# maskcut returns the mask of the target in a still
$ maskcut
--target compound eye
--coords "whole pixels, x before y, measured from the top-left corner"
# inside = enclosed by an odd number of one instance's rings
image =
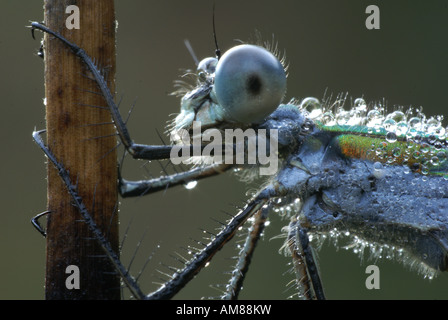
[[[209,74],[213,74],[215,71],[218,60],[217,58],[209,57],[200,61],[197,67],[197,71],[200,72],[202,71],[207,73]]]
[[[231,120],[243,123],[258,123],[263,120],[277,108],[285,94],[286,90],[286,74],[282,65],[276,57],[269,51],[259,46],[245,44],[234,47],[226,52],[220,59],[216,67],[214,83],[214,92],[217,102],[225,111],[227,117]]]

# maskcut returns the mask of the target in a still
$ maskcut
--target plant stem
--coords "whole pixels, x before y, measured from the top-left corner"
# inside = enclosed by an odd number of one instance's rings
[[[111,123],[111,117],[102,96],[94,93],[99,91],[95,82],[89,79],[89,73],[78,58],[59,41],[45,33],[44,44],[46,113],[47,127],[47,145],[70,173],[71,181],[77,181],[79,193],[96,223],[108,239],[113,249],[118,253],[117,176],[117,165],[115,128]],[[112,266],[83,221],[53,165],[48,163],[48,200],[47,241],[46,299],[120,299],[120,280]],[[101,69],[106,70],[106,80],[114,93],[115,58],[115,16],[113,0],[77,1],[45,0],[45,24],[82,48],[93,57]],[[72,13],[66,13],[67,6],[73,4],[79,8],[80,29],[67,29],[66,20]],[[66,272],[66,268],[71,265],[79,267],[80,289],[67,289],[66,280],[72,275]]]

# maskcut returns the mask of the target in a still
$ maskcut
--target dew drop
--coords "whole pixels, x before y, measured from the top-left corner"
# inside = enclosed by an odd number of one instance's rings
[[[378,120],[379,118],[380,120],[381,114],[379,110],[373,109],[368,112],[367,117],[369,121],[369,123],[373,123],[373,125],[376,125]]]
[[[414,117],[410,119],[408,123],[409,125],[409,127],[416,129],[420,129],[421,127],[421,119],[417,117]]]
[[[379,162],[375,162],[373,165],[374,170],[378,171],[383,169],[383,165]]]
[[[333,125],[335,120],[334,117],[333,113],[329,111],[328,111],[323,114],[321,121],[323,124],[328,126]]]
[[[374,168],[373,174],[377,179],[381,179],[385,176],[385,172],[384,172],[382,163],[379,162],[375,162],[373,165],[373,170]]]
[[[407,166],[406,165],[403,169],[404,174],[408,174],[411,173],[411,169]]]
[[[414,151],[412,156],[413,156],[414,159],[419,159],[421,156],[421,152],[417,150],[415,151]]]
[[[392,119],[387,119],[383,122],[383,126],[385,130],[389,131],[394,132],[396,131],[397,125],[396,121]]]
[[[396,131],[397,135],[404,135],[406,134],[408,130],[408,126],[406,122],[402,121],[401,120],[398,124],[397,122]]]
[[[429,152],[430,148],[430,146],[426,143],[422,143],[421,146],[420,150],[424,153],[425,153],[425,154]]]
[[[388,131],[386,135],[386,139],[389,143],[393,143],[397,141],[397,137],[395,133],[391,131]]]
[[[300,105],[300,109],[305,110],[308,112],[308,117],[312,119],[318,118],[318,117],[322,115],[322,107],[320,101],[316,98],[312,97],[308,97],[308,98],[303,99]]]
[[[440,151],[437,153],[437,157],[441,163],[442,162],[445,161],[447,158],[446,152],[442,151]]]
[[[190,181],[185,184],[184,185],[185,188],[189,190],[194,189],[196,186],[198,182],[194,180],[192,181]]]
[[[391,113],[387,116],[387,119],[391,119],[395,121],[396,122],[401,122],[406,120],[406,116],[405,115],[402,111],[397,110]]]
[[[428,137],[428,141],[430,144],[434,144],[437,140],[437,136],[434,134],[430,134]]]
[[[354,102],[354,106],[357,108],[361,107],[365,107],[366,105],[366,103],[364,99],[362,98],[356,98]]]
[[[311,174],[314,175],[318,174],[320,172],[320,168],[318,164],[314,163],[310,165],[309,169]]]
[[[349,112],[341,109],[342,110],[339,110],[336,116],[336,120],[337,124],[342,125],[344,125],[348,123],[351,117]]]
[[[392,152],[393,156],[395,157],[399,157],[401,154],[401,149],[398,147],[397,147],[393,149]]]
[[[430,163],[434,166],[440,165],[439,164],[439,158],[436,156],[432,157],[431,156]]]

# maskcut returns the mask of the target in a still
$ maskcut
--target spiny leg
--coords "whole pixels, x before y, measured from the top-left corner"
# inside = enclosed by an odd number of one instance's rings
[[[262,209],[269,200],[273,193],[271,189],[267,188],[263,190],[249,202],[243,210],[237,214],[209,244],[194,256],[192,260],[187,262],[184,269],[175,273],[175,275],[158,290],[147,296],[147,299],[170,299],[196,275],[228,241],[230,241],[237,231],[249,218]]]
[[[53,154],[45,145],[40,135],[45,130],[33,132],[33,138],[49,159],[55,166],[58,172],[81,215],[96,239],[100,244],[106,255],[122,278],[125,284],[136,298],[141,299],[170,299],[184,287],[213,257],[227,242],[231,240],[239,228],[252,216],[257,212],[261,211],[263,207],[275,193],[270,187],[263,190],[249,202],[243,210],[234,217],[210,243],[193,257],[193,259],[186,264],[183,270],[176,272],[174,276],[158,290],[146,296],[141,291],[137,283],[130,275],[127,269],[121,263],[118,256],[111,247],[109,243],[95,223],[77,191],[76,185],[72,184],[69,174],[61,163],[57,160]]]
[[[297,221],[294,220],[290,223],[287,244],[291,252],[293,263],[293,267],[296,274],[297,289],[299,290],[299,294],[308,300],[325,300],[325,296],[318,269],[309,241],[306,229],[301,227]]]
[[[244,245],[240,251],[237,262],[233,271],[232,272],[232,276],[229,282],[226,286],[226,290],[221,299],[232,300],[237,299],[242,288],[243,282],[247,273],[257,244],[264,229],[268,214],[268,208],[261,208],[252,217],[253,220],[249,229]]]
[[[112,118],[121,141],[129,153],[136,159],[153,160],[158,160],[169,159],[173,146],[164,145],[160,146],[137,144],[133,142],[127,129],[126,124],[121,115],[105,80],[99,69],[98,69],[96,65],[83,49],[72,43],[56,32],[37,22],[31,22],[31,28],[32,34],[34,39],[34,30],[37,29],[52,35],[62,42],[78,57],[82,60],[92,74],[108,106]],[[186,146],[182,149],[192,150],[193,146]]]
[[[54,155],[45,145],[40,135],[46,130],[41,131],[34,131],[33,136],[34,140],[43,151],[56,168],[68,191],[75,205],[78,209],[84,220],[110,261],[125,283],[132,293],[137,298],[142,299],[144,295],[133,278],[129,274],[125,267],[121,263],[118,256],[112,248],[108,240],[104,236],[94,221],[90,213],[85,206],[82,199],[78,193],[76,185],[72,183],[69,174],[63,165],[58,161]]]
[[[161,190],[165,190],[168,186],[172,187],[192,181],[195,181],[209,177],[222,173],[230,169],[233,165],[221,164],[216,164],[203,167],[194,168],[188,171],[165,176],[155,179],[136,181],[131,181],[121,178],[119,182],[119,191],[122,197],[141,196]]]
[[[93,76],[93,80],[95,80],[108,106],[111,116],[116,128],[119,138],[128,152],[134,159],[157,160],[162,160],[170,158],[173,146],[164,145],[158,146],[137,144],[133,142],[127,129],[126,124],[122,117],[106,82],[103,76],[92,59],[87,55],[83,49],[72,43],[56,32],[37,22],[31,22],[31,28],[32,34],[34,39],[34,30],[37,29],[52,35],[62,42],[77,56],[83,61]],[[154,191],[147,185],[157,181],[140,181],[141,186],[138,186],[139,182],[123,180],[121,181],[120,192],[123,192],[123,196],[138,196],[167,188],[193,180],[198,180],[202,178],[219,174],[230,168],[226,165],[210,165],[206,166],[201,169],[194,169],[171,178],[162,179],[157,182]],[[181,146],[182,152],[193,152],[193,146]],[[141,193],[131,191],[137,189],[146,191]],[[202,145],[201,149],[206,147]]]
[[[48,214],[52,211],[48,211],[48,210],[38,214],[31,219],[31,222],[34,227],[45,237],[46,237],[46,231],[43,229],[38,220],[43,216]]]
[[[36,22],[31,22],[31,28],[32,34],[34,39],[34,30],[37,29],[52,35],[62,42],[78,57],[82,60],[92,74],[109,108],[113,120],[121,140],[130,154],[138,154],[138,151],[133,150],[139,150],[138,145],[135,145],[131,139],[127,129],[115,103],[114,99],[100,71],[90,57],[85,52],[85,51],[76,45],[70,42],[58,33],[53,31],[41,24]]]

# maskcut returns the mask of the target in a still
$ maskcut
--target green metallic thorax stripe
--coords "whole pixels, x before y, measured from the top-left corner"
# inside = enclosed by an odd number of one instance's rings
[[[408,146],[406,142],[399,141],[392,143],[388,143],[385,139],[369,137],[351,134],[344,134],[336,136],[341,153],[347,157],[352,158],[367,160],[384,163],[404,165],[406,164],[412,166],[416,163],[420,164],[418,157],[414,157],[413,154],[418,155],[420,147],[419,145],[413,146],[411,150],[408,150]]]
[[[383,129],[373,133],[368,127],[340,125],[330,126],[325,126],[318,122],[316,122],[317,127],[325,132],[330,132],[334,134],[341,154],[349,158],[352,158],[393,165],[407,165],[415,172],[434,175],[448,175],[448,150],[444,148],[438,150],[433,146],[427,143],[418,143],[407,141],[405,137],[400,137],[394,142],[388,142],[386,139],[387,130]],[[438,162],[433,162],[433,158],[439,154]]]

